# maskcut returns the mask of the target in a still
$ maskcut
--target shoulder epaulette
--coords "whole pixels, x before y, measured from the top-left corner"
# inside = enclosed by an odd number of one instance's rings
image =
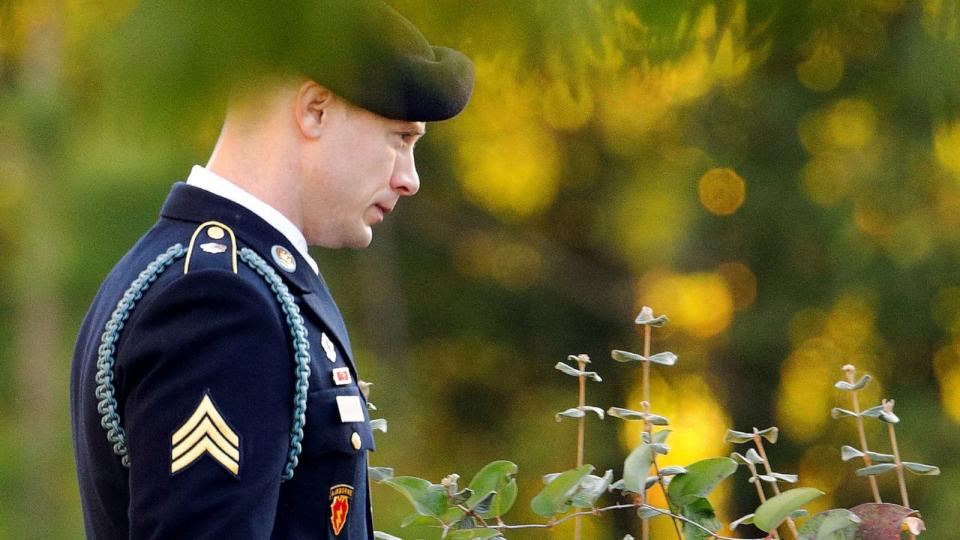
[[[233,273],[237,273],[237,244],[235,235],[231,228],[219,221],[207,221],[197,227],[191,237],[186,253],[184,264],[184,275],[192,269],[203,268],[229,268]]]

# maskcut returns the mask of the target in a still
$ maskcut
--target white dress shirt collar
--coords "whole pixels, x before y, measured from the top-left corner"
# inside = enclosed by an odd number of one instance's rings
[[[303,234],[288,218],[271,206],[230,181],[203,167],[196,165],[192,168],[186,184],[200,188],[239,204],[254,213],[276,229],[285,236],[307,262],[315,273],[319,274],[318,265],[308,252],[308,245]]]

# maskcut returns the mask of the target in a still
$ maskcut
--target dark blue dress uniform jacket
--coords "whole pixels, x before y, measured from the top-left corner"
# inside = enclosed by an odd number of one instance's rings
[[[91,539],[166,538],[268,539],[373,539],[365,454],[374,448],[365,401],[359,389],[349,340],[340,314],[325,284],[282,234],[246,208],[201,189],[179,183],[173,187],[157,223],[120,261],[103,283],[80,331],[72,366],[71,387],[72,425],[86,533]],[[235,274],[230,265],[231,250],[217,254],[193,248],[187,274],[182,257],[159,276],[134,307],[116,342],[114,382],[118,411],[129,454],[130,468],[124,467],[102,427],[96,392],[97,357],[104,328],[125,290],[147,265],[177,242],[186,247],[200,223],[219,221],[234,231],[238,249],[249,247],[276,269],[296,301],[308,332],[311,368],[302,449],[292,480],[280,481],[291,445],[295,384],[294,348],[285,316],[273,291],[259,274],[240,261]],[[173,442],[206,397],[222,421],[218,433],[236,436],[230,443],[211,432],[236,459],[236,475],[216,448],[200,452],[192,463],[172,473]],[[363,421],[342,422],[337,396],[361,403]],[[297,261],[294,271],[287,271],[270,256],[273,246],[283,246]],[[350,383],[335,385],[333,369],[349,368]],[[329,358],[320,338],[325,334],[334,347]],[[219,241],[230,246],[229,235]]]

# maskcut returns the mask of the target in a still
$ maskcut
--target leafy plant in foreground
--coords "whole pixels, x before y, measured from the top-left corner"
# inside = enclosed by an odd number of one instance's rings
[[[872,479],[876,475],[897,469],[903,506],[880,502],[879,489],[873,489],[875,501],[846,509],[830,509],[808,518],[799,526],[794,520],[806,514],[801,507],[824,493],[812,487],[800,487],[780,492],[779,482],[797,483],[797,475],[774,472],[763,441],[775,445],[780,431],[775,427],[747,432],[728,430],[724,441],[735,444],[753,443],[745,453],[701,460],[683,467],[659,467],[657,457],[668,453],[669,419],[651,412],[649,389],[650,364],[674,366],[678,357],[668,352],[650,355],[651,329],[668,323],[666,316],[655,317],[650,307],[644,307],[635,322],[644,329],[644,355],[614,349],[612,358],[621,363],[641,363],[643,394],[640,411],[616,407],[607,408],[605,415],[644,423],[640,444],[625,458],[622,477],[614,482],[614,471],[608,469],[602,477],[592,474],[594,467],[584,463],[584,423],[589,411],[604,419],[604,409],[585,404],[586,380],[603,381],[597,372],[585,370],[590,360],[584,353],[567,357],[576,367],[559,361],[554,368],[579,380],[579,405],[554,415],[558,422],[566,418],[578,419],[577,457],[574,469],[543,475],[544,487],[530,501],[532,511],[548,520],[544,523],[508,524],[503,518],[517,500],[516,464],[501,459],[480,469],[465,489],[458,486],[459,476],[452,473],[437,483],[414,477],[393,475],[393,469],[378,467],[370,468],[371,480],[394,487],[415,509],[401,525],[424,524],[438,527],[442,539],[505,539],[509,531],[519,529],[550,528],[575,519],[575,539],[581,538],[580,518],[615,510],[634,509],[641,518],[641,538],[649,539],[649,520],[661,516],[671,517],[678,540],[731,539],[718,533],[722,526],[707,498],[716,486],[743,464],[750,472],[749,482],[754,484],[761,503],[754,512],[731,523],[731,528],[749,522],[768,534],[761,540],[782,538],[777,529],[785,523],[791,537],[800,540],[899,540],[902,530],[914,537],[924,529],[918,513],[909,507],[902,470],[929,475],[940,474],[937,466],[901,461],[893,426],[900,420],[893,412],[893,400],[884,400],[880,405],[861,412],[856,393],[871,381],[867,374],[856,381],[853,366],[843,366],[848,380],[836,383],[838,389],[852,392],[853,410],[833,409],[833,418],[856,417],[862,449],[845,446],[840,450],[844,461],[860,457],[866,463],[856,474]],[[868,451],[861,417],[876,418],[886,423],[893,454],[884,454]],[[657,487],[664,492],[667,508],[649,505],[648,490]],[[602,506],[597,503],[606,494],[619,492],[622,502]],[[377,531],[375,537],[385,540],[398,540],[395,536]],[[763,485],[768,483],[774,495],[767,497]]]

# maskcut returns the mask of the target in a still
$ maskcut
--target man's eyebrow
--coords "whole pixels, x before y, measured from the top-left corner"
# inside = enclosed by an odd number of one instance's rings
[[[426,131],[426,126],[412,123],[406,125],[403,131],[412,135],[421,136],[425,135]]]

